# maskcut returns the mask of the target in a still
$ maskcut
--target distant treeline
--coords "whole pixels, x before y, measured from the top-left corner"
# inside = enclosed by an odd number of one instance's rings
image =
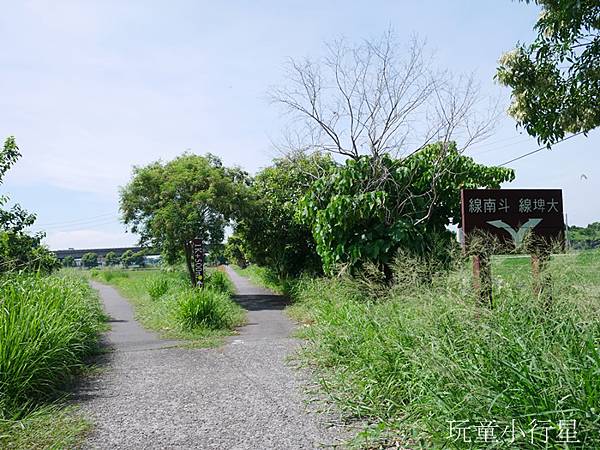
[[[591,249],[600,248],[600,222],[593,222],[586,227],[570,226],[569,229],[569,238],[574,249]]]

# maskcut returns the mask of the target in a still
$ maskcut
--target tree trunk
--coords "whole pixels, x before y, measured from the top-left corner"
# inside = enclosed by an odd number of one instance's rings
[[[192,285],[194,287],[196,286],[196,282],[197,282],[195,273],[192,262],[192,245],[191,241],[186,241],[184,245],[185,249],[185,252],[186,264]]]

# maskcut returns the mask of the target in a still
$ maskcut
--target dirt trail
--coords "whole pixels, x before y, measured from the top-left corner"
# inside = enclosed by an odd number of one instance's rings
[[[300,373],[290,368],[285,359],[296,350],[301,341],[289,337],[295,325],[281,312],[285,305],[283,298],[256,286],[229,269],[229,274],[238,292],[237,301],[248,310],[248,324],[240,330],[239,335],[231,337],[223,347],[215,349],[186,349],[176,347],[177,342],[162,340],[154,333],[146,331],[134,320],[131,306],[111,287],[96,283],[106,310],[112,319],[112,330],[105,337],[113,349],[105,370],[82,388],[78,397],[84,411],[96,424],[84,448],[137,449],[163,448],[174,449],[305,449],[328,447],[340,443],[340,429],[325,426],[326,416],[307,412]]]

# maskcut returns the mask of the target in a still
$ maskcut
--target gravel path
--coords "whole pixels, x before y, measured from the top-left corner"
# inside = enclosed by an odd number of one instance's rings
[[[282,298],[255,286],[228,268],[228,272],[238,291],[237,301],[248,310],[248,324],[219,349],[192,349],[176,348],[177,342],[161,340],[156,334],[146,331],[134,320],[131,307],[112,287],[94,283],[112,320],[112,330],[106,336],[108,343],[115,350],[109,355],[106,370],[82,387],[78,398],[83,410],[96,424],[84,448],[129,449],[306,449],[327,447],[341,443],[341,428],[324,426],[327,416],[308,412],[303,391],[302,373],[292,369],[286,363],[286,357],[294,352],[301,342],[288,336],[295,326],[282,312],[285,303]]]

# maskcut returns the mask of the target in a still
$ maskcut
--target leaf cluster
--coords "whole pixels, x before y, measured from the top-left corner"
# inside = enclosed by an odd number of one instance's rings
[[[6,210],[1,208],[9,201],[8,196],[0,195],[0,273],[22,269],[49,272],[61,266],[53,254],[45,247],[41,243],[45,233],[28,234],[27,228],[34,224],[36,218],[35,214],[30,213],[17,204]],[[5,140],[4,146],[0,152],[0,186],[6,173],[18,160],[22,156],[13,136]]]
[[[386,270],[399,248],[416,255],[427,255],[444,259],[453,236],[446,228],[451,223],[460,224],[460,197],[459,192],[461,188],[498,188],[502,182],[511,181],[514,177],[513,170],[499,167],[488,167],[474,162],[472,158],[461,155],[454,144],[435,143],[407,158],[395,159],[386,154],[378,158],[363,156],[356,160],[349,160],[342,166],[338,166],[326,176],[316,181],[309,192],[301,199],[297,214],[300,221],[310,227],[326,272],[331,273],[342,264],[354,269],[369,260]]]
[[[516,48],[502,56],[497,72],[497,79],[504,85],[512,88],[512,103],[508,111],[530,135],[537,137],[540,142],[550,146],[564,138],[566,133],[587,132],[600,125],[600,111],[598,107],[600,88],[600,3],[596,0],[539,0],[542,11],[535,27],[539,34],[531,44],[518,44]]]
[[[146,166],[134,168],[132,180],[121,191],[120,206],[125,224],[129,225],[130,231],[141,234],[141,245],[146,245],[159,249],[167,262],[171,264],[180,259],[185,244],[195,238],[201,238],[208,243],[222,243],[225,226],[239,209],[245,186],[247,174],[239,169],[224,167],[221,161],[213,155],[202,156],[186,153],[169,162],[157,161]]]
[[[273,165],[262,170],[254,178],[249,190],[249,205],[246,212],[236,226],[236,238],[243,240],[243,245],[232,246],[237,240],[231,241],[230,252],[239,261],[249,259],[258,264],[270,268],[280,277],[295,276],[302,272],[321,272],[321,264],[309,226],[296,220],[295,215],[299,201],[311,188],[314,182],[327,174],[336,165],[330,156],[317,153],[310,154],[298,153],[274,161]]]

